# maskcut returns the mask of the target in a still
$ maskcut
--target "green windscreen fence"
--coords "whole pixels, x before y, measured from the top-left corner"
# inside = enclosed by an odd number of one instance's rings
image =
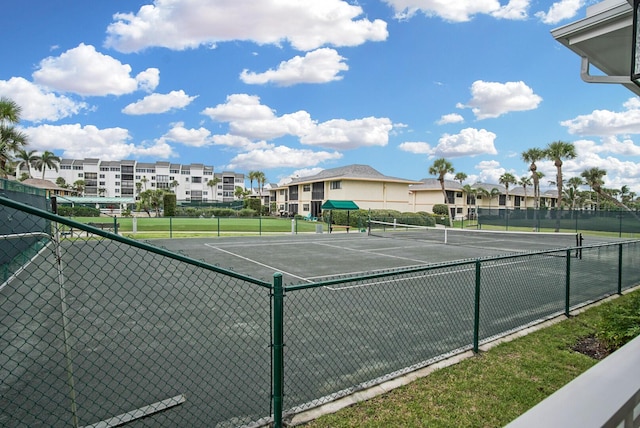
[[[575,210],[538,209],[540,210],[528,209],[482,208],[478,208],[478,223],[480,227],[489,226],[507,229],[547,230],[559,228],[563,230],[580,232],[582,231],[607,232],[627,237],[640,237],[640,212],[632,211]]]
[[[4,282],[39,251],[43,248],[49,237],[49,222],[41,218],[32,218],[23,212],[0,204],[0,218],[6,219],[0,223],[0,281]],[[44,210],[49,210],[49,201],[44,190],[24,185],[18,182],[0,178],[0,196],[8,198]]]

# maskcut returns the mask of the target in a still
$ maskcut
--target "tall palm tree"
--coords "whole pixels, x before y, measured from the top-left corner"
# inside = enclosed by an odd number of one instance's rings
[[[439,158],[434,161],[432,165],[428,170],[429,174],[438,176],[438,180],[440,183],[443,196],[444,200],[444,203],[448,205],[448,200],[444,184],[445,178],[446,173],[454,173],[454,169],[451,162],[443,158]]]
[[[477,199],[478,189],[474,188],[470,185],[466,183],[463,187],[463,191],[467,196],[465,201],[467,205],[477,206]],[[475,211],[477,214],[477,209]]]
[[[527,176],[523,176],[518,180],[518,184],[522,186],[523,187],[524,197],[524,207],[526,211],[527,205],[527,187],[531,185],[532,183],[532,178]]]
[[[492,200],[496,197],[500,195],[501,193],[499,189],[494,187],[489,192],[490,199],[489,204],[490,211],[491,209]]]
[[[26,151],[25,149],[20,149],[15,153],[15,158],[17,162],[16,167],[16,178],[18,178],[18,174],[22,165],[26,165],[28,170],[27,175],[28,173],[29,178],[32,178],[30,171],[35,162],[39,158],[36,154],[37,151],[35,150]]]
[[[537,172],[537,167],[536,163],[544,159],[545,157],[545,151],[541,149],[537,148],[531,148],[521,154],[521,157],[523,161],[530,164],[529,169],[532,174],[533,183],[534,187],[534,208],[537,210],[539,207],[540,197],[539,176]]]
[[[250,181],[250,185],[251,193],[253,193],[253,184],[254,180],[256,180],[258,172],[259,171],[251,171],[248,173],[248,177]]]
[[[13,128],[15,124],[19,123],[22,109],[18,104],[6,97],[0,97],[0,176],[7,177],[9,172],[12,170],[11,164],[15,153],[26,146],[28,141],[27,135]]]
[[[61,161],[59,157],[52,152],[48,151],[44,151],[41,155],[38,156],[37,155],[33,165],[38,171],[42,171],[42,180],[45,176],[46,169],[55,169],[55,172],[59,170],[58,166]]]
[[[563,159],[574,159],[576,155],[574,144],[562,141],[556,141],[549,144],[545,150],[545,158],[553,161],[557,171],[556,177],[557,195],[557,210],[555,231],[558,232],[560,229],[560,224],[561,218],[560,211],[562,208],[563,184],[562,168],[563,164]]]
[[[438,180],[440,183],[444,201],[445,205],[449,206],[449,202],[447,196],[445,188],[445,176],[448,172],[450,174],[454,173],[454,169],[452,163],[444,158],[437,158],[428,170],[429,174],[438,176]],[[449,222],[451,226],[452,222],[452,216],[449,212]]]
[[[509,197],[509,185],[518,183],[517,182],[517,180],[513,174],[506,172],[499,177],[499,183],[504,185],[505,187],[506,199],[505,204],[505,208],[508,209]]]

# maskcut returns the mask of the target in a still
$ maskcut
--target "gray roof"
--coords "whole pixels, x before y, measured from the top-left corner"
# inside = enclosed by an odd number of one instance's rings
[[[441,186],[440,181],[436,178],[424,178],[420,180],[420,184],[415,184],[410,186],[410,190],[431,190],[436,189],[440,190]],[[457,181],[444,179],[445,190],[462,190],[462,185]]]
[[[386,181],[403,182],[409,184],[416,183],[416,181],[394,177],[386,176],[368,165],[354,164],[341,167],[324,170],[317,174],[312,176],[307,176],[293,179],[288,185],[310,182],[326,181],[332,179],[358,179],[365,180]]]

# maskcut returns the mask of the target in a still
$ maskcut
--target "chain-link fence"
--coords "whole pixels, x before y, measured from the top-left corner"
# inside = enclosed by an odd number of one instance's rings
[[[482,343],[640,283],[640,241],[478,259],[337,278],[313,283],[283,285],[279,274],[269,283],[79,223],[0,196],[0,230],[7,232],[1,238],[0,259],[3,265],[14,263],[20,266],[0,284],[0,426],[107,426],[129,422],[126,426],[256,426],[271,423],[281,427],[283,418],[411,371],[467,349],[477,350]],[[17,215],[25,233],[40,233],[48,237],[36,253],[19,261],[13,220]],[[59,239],[61,227],[82,229],[82,237]]]

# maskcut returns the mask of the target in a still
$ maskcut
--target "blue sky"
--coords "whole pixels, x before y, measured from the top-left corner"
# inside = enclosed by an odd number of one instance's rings
[[[6,42],[0,45],[0,95],[12,98],[23,107],[21,127],[29,136],[31,150],[49,150],[64,158],[130,159],[213,165],[215,170],[262,171],[272,183],[348,164],[368,164],[386,175],[415,180],[425,178],[434,159],[445,156],[470,182],[496,182],[504,171],[520,177],[528,172],[519,155],[525,150],[561,140],[575,143],[579,155],[563,167],[567,178],[595,165],[608,171],[604,186],[618,189],[624,184],[640,194],[640,100],[622,86],[588,84],[579,80],[580,58],[554,40],[549,31],[586,16],[586,7],[595,3],[583,0],[448,0],[150,0],[144,1],[24,0],[5,4],[0,19]],[[556,173],[550,162],[540,163],[544,186]]]

